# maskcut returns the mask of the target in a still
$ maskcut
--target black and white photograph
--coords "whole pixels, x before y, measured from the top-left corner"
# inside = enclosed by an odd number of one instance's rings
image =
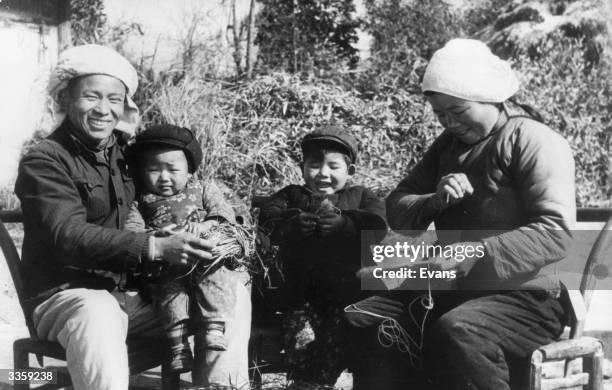
[[[0,0],[0,390],[54,389],[103,390],[552,390],[561,389],[612,390],[612,2],[608,0]]]

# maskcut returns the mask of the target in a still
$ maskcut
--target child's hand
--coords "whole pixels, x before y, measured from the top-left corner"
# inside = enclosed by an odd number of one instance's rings
[[[319,216],[318,224],[319,232],[321,236],[325,237],[333,235],[340,231],[346,223],[345,217],[341,215],[337,214],[333,212],[328,212]]]
[[[203,222],[188,222],[185,228],[185,231],[199,237],[213,228],[219,225],[219,222],[215,220],[210,220]]]
[[[154,235],[157,237],[165,237],[176,234],[184,232],[184,228],[179,228],[178,225],[174,224],[169,224],[157,230]]]
[[[202,234],[207,232],[213,229],[214,228],[219,226],[219,221],[215,220],[209,220],[202,222],[198,225],[200,225],[200,233]]]
[[[189,222],[184,225],[185,228],[185,232],[189,233],[195,236],[199,237],[201,232],[200,231],[200,223],[196,222]]]
[[[312,213],[305,212],[301,212],[297,217],[299,228],[303,236],[309,236],[313,235],[317,227],[317,221],[319,217]]]

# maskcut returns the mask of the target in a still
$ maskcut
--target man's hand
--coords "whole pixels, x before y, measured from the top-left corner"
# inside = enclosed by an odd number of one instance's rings
[[[453,173],[442,177],[436,188],[436,192],[434,196],[435,205],[440,209],[444,209],[452,205],[459,203],[468,195],[473,194],[474,190],[470,182],[464,173]]]
[[[154,243],[154,248],[156,257],[161,257],[167,264],[172,265],[189,266],[199,262],[210,262],[213,258],[211,251],[218,243],[207,240],[201,239],[189,233],[181,232],[165,237],[156,237]]]
[[[346,223],[345,217],[341,215],[337,214],[333,212],[329,212],[323,214],[319,216],[318,227],[320,235],[324,237],[330,236],[335,234],[339,232],[343,228]]]
[[[297,216],[298,226],[303,236],[307,237],[313,235],[317,227],[317,222],[319,218],[318,216],[312,213],[306,212],[302,212]]]

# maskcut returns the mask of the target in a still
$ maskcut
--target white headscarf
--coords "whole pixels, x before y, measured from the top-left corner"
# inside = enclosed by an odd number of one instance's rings
[[[463,99],[473,101],[495,103],[503,102],[515,94],[519,88],[519,83],[518,79],[508,63],[492,53],[488,47],[481,41],[468,39],[451,39],[445,46],[434,53],[427,67],[421,87],[423,92],[437,92]]]
[[[114,50],[104,46],[91,44],[69,48],[60,54],[57,65],[52,72],[49,80],[48,91],[53,100],[53,108],[56,122],[54,128],[58,127],[64,119],[66,114],[60,104],[60,92],[66,88],[71,79],[82,76],[98,74],[108,75],[117,78],[126,86],[125,110],[123,115],[119,119],[116,129],[133,134],[139,122],[139,111],[132,98],[138,86],[137,72],[127,59]]]

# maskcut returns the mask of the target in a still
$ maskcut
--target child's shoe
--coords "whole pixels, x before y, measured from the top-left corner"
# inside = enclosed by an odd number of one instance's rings
[[[210,350],[223,351],[227,350],[227,340],[224,334],[224,324],[220,323],[208,323],[206,329],[204,339],[205,347]]]
[[[186,323],[183,322],[179,322],[166,329],[166,335],[168,340],[169,352],[169,358],[164,364],[164,370],[170,373],[180,373],[192,371],[193,365],[193,357],[188,340],[188,333]]]
[[[188,343],[183,343],[171,347],[170,354],[170,360],[166,363],[165,368],[169,373],[178,373],[191,372],[193,368],[193,357],[192,352]]]

